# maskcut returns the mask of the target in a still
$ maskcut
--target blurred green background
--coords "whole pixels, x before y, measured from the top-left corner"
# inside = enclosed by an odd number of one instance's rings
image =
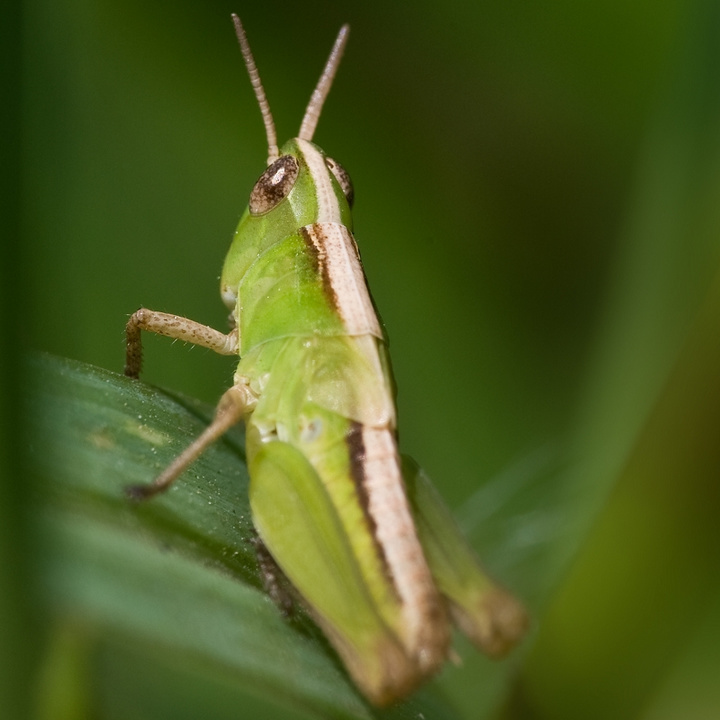
[[[124,322],[140,306],[172,312],[224,329],[227,313],[218,296],[218,274],[232,233],[266,157],[263,127],[233,34],[230,12],[242,15],[282,140],[294,134],[340,23],[351,23],[350,43],[314,140],[349,170],[356,189],[355,232],[373,293],[388,330],[399,393],[401,445],[427,469],[498,577],[527,601],[533,615],[534,635],[501,671],[505,680],[480,701],[477,687],[490,670],[473,656],[440,682],[464,717],[472,717],[698,719],[720,717],[720,144],[720,6],[712,0],[513,3],[500,1],[239,3],[220,1],[30,0],[24,5],[22,111],[25,344],[121,372]],[[232,376],[233,360],[149,337],[144,380],[214,403]]]

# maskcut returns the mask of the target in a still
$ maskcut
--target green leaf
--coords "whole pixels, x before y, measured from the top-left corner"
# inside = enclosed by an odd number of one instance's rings
[[[218,693],[226,698],[225,709],[259,701],[264,717],[279,703],[285,718],[300,710],[321,717],[366,718],[378,716],[360,697],[319,631],[302,615],[287,621],[260,588],[255,558],[241,432],[237,429],[207,451],[169,492],[144,504],[131,504],[122,493],[126,485],[150,481],[205,425],[211,411],[133,380],[72,361],[43,356],[33,360],[28,415],[31,432],[30,464],[37,478],[35,510],[41,549],[41,586],[54,629],[46,655],[40,704],[47,717],[57,717],[68,704],[75,708],[96,705],[111,716],[136,716],[140,708],[157,707],[158,696],[169,695],[166,715],[192,717],[188,702],[206,717],[225,717],[224,710],[212,716],[205,702],[219,706]],[[445,703],[425,691],[416,700],[389,711],[391,717],[414,717],[433,708],[441,717],[455,717]],[[202,686],[199,692],[188,692],[192,683]]]

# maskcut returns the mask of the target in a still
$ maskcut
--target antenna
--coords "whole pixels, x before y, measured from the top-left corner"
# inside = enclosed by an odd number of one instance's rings
[[[339,65],[349,35],[349,25],[345,24],[341,27],[327,61],[322,74],[312,95],[303,118],[298,136],[302,140],[311,141],[315,131],[324,102],[328,94]]]
[[[237,37],[248,74],[263,117],[268,145],[268,165],[275,161],[279,155],[276,130],[268,102],[245,32],[240,19],[236,14],[232,14],[232,18],[235,28]],[[337,40],[332,52],[335,53],[338,44]],[[318,120],[316,116],[313,129]],[[327,67],[324,76],[328,72]]]

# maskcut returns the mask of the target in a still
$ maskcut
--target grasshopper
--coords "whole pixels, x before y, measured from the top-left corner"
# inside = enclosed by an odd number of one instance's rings
[[[240,357],[232,387],[221,396],[212,424],[152,483],[127,489],[132,498],[146,498],[164,490],[214,441],[239,420],[245,420],[252,516],[259,538],[338,653],[358,687],[372,703],[381,706],[398,701],[439,670],[450,654],[451,621],[488,655],[501,656],[523,635],[527,619],[521,604],[487,577],[433,486],[413,461],[398,454],[395,391],[385,333],[374,308],[352,231],[353,188],[347,171],[311,141],[347,41],[349,28],[342,26],[304,115],[298,136],[279,148],[268,102],[241,21],[233,14],[238,41],[264,121],[268,146],[268,166],[255,185],[224,262],[220,293],[230,312],[231,330],[226,334],[189,319],[141,308],[127,322],[126,376],[138,378],[142,360],[141,331],[153,332]]]

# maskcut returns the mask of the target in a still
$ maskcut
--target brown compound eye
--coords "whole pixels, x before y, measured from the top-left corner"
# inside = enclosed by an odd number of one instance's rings
[[[299,171],[298,161],[291,155],[284,155],[276,160],[265,170],[256,183],[251,193],[249,203],[249,210],[252,215],[261,215],[270,211],[288,196],[297,178]]]
[[[325,163],[329,170],[330,170],[340,186],[345,196],[350,208],[352,208],[354,199],[354,190],[350,176],[344,168],[336,161],[329,157],[325,157]]]

